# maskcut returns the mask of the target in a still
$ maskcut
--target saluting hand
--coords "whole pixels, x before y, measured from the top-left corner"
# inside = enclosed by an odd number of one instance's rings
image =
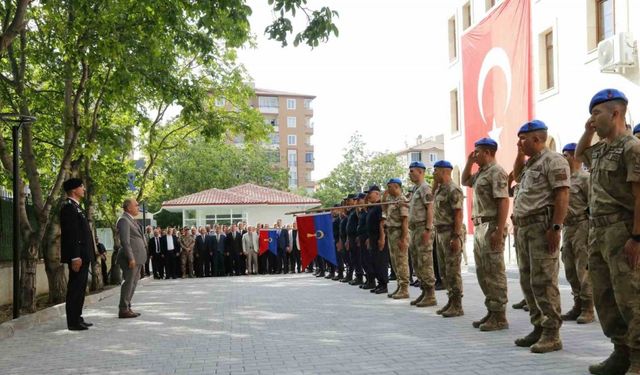
[[[468,163],[475,163],[476,161],[476,156],[475,151],[472,151],[468,156],[467,161],[468,159]]]
[[[634,239],[629,239],[625,244],[623,250],[627,258],[628,263],[632,270],[636,270],[640,264],[640,243],[633,240]]]

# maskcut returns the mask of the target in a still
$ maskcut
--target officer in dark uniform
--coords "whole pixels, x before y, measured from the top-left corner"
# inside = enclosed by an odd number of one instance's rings
[[[375,276],[373,269],[372,254],[367,244],[368,238],[367,216],[368,208],[363,207],[359,209],[359,216],[357,232],[358,232],[358,239],[361,250],[361,263],[366,279],[359,287],[366,290],[373,289],[376,287]],[[363,196],[362,201],[358,200],[363,204],[368,203],[368,189],[366,191],[360,194]]]
[[[347,229],[348,242],[349,246],[350,264],[349,272],[345,281],[352,285],[363,285],[362,252],[358,236],[359,214],[359,209],[353,208],[350,213],[348,218]],[[354,204],[363,204],[365,195],[362,192],[355,197]],[[355,274],[355,278],[353,278],[354,272]]]
[[[344,273],[345,264],[349,268],[349,255],[347,249],[347,240],[348,242],[347,230],[348,218],[350,213],[350,209],[344,209],[341,214],[340,229],[340,239],[341,245],[338,251],[338,255],[337,259],[338,265],[338,274],[332,279],[336,281],[342,280],[345,278]],[[350,194],[346,197],[344,205],[348,206],[353,205],[353,202],[356,195],[354,194]]]
[[[92,324],[83,320],[81,315],[84,302],[90,263],[95,260],[95,245],[89,224],[79,203],[86,193],[82,180],[77,178],[71,178],[63,183],[63,188],[68,197],[60,209],[61,245],[61,262],[68,264],[69,273],[65,309],[66,309],[67,325],[69,330],[87,330]]]
[[[380,227],[382,219],[382,210],[381,206],[373,206],[368,209],[366,223],[368,230],[368,243],[372,256],[373,266],[373,270],[378,283],[377,287],[369,292],[379,294],[387,294],[389,259],[389,252],[388,243],[384,232]],[[380,188],[374,185],[369,188],[369,203],[379,203],[381,199]]]

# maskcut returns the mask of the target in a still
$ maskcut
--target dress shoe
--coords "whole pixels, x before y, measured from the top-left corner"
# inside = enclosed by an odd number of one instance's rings
[[[370,289],[370,293],[376,293],[379,288],[379,286],[378,285],[377,287]]]
[[[76,325],[72,325],[68,326],[68,330],[73,331],[77,331],[88,330],[88,328],[87,326],[82,324],[83,323],[80,323]]]
[[[141,313],[135,312],[134,311],[130,309],[129,311],[137,316],[141,316]]]
[[[80,320],[80,324],[86,326],[86,327],[90,327],[94,324],[87,321],[85,321],[81,316]]]
[[[375,294],[387,294],[388,292],[387,286],[386,286],[376,289]]]
[[[125,311],[123,311],[119,312],[118,317],[119,319],[135,318],[139,316],[129,310]]]

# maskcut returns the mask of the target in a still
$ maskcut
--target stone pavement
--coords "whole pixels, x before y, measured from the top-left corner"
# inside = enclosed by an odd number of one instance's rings
[[[435,308],[420,309],[408,306],[408,300],[393,301],[382,295],[374,295],[355,287],[305,275],[283,275],[173,280],[152,280],[138,290],[134,298],[134,310],[143,313],[138,319],[120,320],[116,318],[118,295],[113,296],[85,309],[84,317],[95,324],[89,331],[71,332],[66,330],[64,318],[58,318],[32,329],[16,332],[14,337],[0,341],[0,374],[285,374],[561,374],[585,374],[587,366],[606,357],[612,348],[596,323],[584,326],[569,323],[562,326],[563,351],[542,355],[514,346],[513,340],[531,331],[527,313],[509,308],[508,312],[511,328],[505,331],[485,333],[471,327],[471,321],[484,315],[483,299],[474,274],[464,273],[465,295],[463,302],[466,316],[446,319],[436,315]],[[522,296],[516,280],[509,279],[510,305]],[[562,285],[563,311],[570,307],[571,299],[568,287]],[[446,302],[444,292],[437,292],[440,305]],[[418,288],[411,288],[411,295],[418,295]]]

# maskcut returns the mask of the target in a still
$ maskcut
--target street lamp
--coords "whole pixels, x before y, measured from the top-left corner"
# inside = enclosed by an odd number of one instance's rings
[[[19,132],[22,125],[35,122],[35,117],[12,113],[0,113],[0,121],[12,124],[13,161],[13,185],[12,189],[13,197],[13,237],[13,256],[13,319],[19,318],[20,300],[19,288],[20,274],[20,264],[19,260],[20,248],[20,222],[18,198],[20,193],[19,192],[19,147],[18,143],[19,139]]]

